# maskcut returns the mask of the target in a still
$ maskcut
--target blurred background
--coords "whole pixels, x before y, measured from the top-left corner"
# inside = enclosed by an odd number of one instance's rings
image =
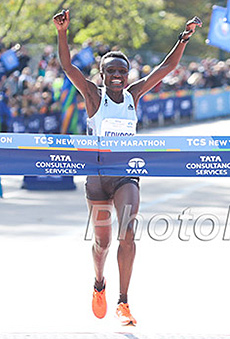
[[[119,49],[126,53],[131,62],[130,83],[148,74],[164,57],[176,42],[179,34],[184,29],[186,21],[196,15],[203,21],[203,27],[198,29],[187,46],[183,57],[177,68],[141,99],[138,108],[138,127],[140,133],[154,135],[229,135],[230,101],[230,47],[229,0],[211,0],[174,1],[168,0],[68,0],[9,0],[0,2],[0,132],[63,134],[86,134],[86,114],[83,98],[65,77],[57,57],[57,33],[51,17],[63,9],[70,9],[71,20],[68,35],[72,60],[86,76],[100,86],[101,82],[98,66],[101,58],[107,51]],[[154,242],[144,231],[138,250],[137,265],[130,291],[133,311],[140,325],[134,333],[123,333],[112,318],[117,298],[116,243],[109,258],[108,277],[109,314],[105,321],[98,323],[91,313],[91,293],[94,277],[91,256],[91,244],[84,241],[88,209],[84,200],[84,176],[64,177],[41,177],[2,176],[3,193],[0,186],[0,205],[1,211],[0,236],[0,300],[1,332],[71,331],[80,332],[79,338],[115,338],[115,332],[119,338],[190,338],[228,338],[223,335],[229,333],[229,273],[229,242],[220,239],[210,242],[200,242],[191,235],[191,242],[182,242],[176,236],[163,244]],[[189,207],[195,217],[215,213],[223,227],[229,216],[229,178],[146,178],[141,179],[141,212],[146,221],[156,213],[170,215],[179,229],[179,215]],[[148,301],[149,312],[143,312],[143,302]],[[198,337],[177,334],[182,333],[201,333]],[[176,335],[161,335],[153,337],[153,333],[171,333]],[[33,192],[39,189],[51,192]],[[64,190],[57,194],[53,189]],[[214,8],[218,16],[213,17]]]
[[[184,29],[186,21],[196,15],[202,19],[204,27],[198,29],[187,46],[184,56],[177,68],[150,92],[141,99],[138,109],[139,128],[156,127],[218,117],[224,117],[230,113],[229,100],[230,68],[229,47],[223,48],[207,44],[213,8],[214,4],[226,11],[227,1],[216,0],[192,1],[188,4],[182,0],[170,1],[131,0],[127,2],[119,0],[67,1],[19,0],[0,3],[1,22],[0,22],[0,132],[55,133],[84,134],[86,129],[86,113],[82,97],[65,77],[59,63],[57,52],[57,38],[56,29],[52,21],[52,16],[63,9],[70,9],[71,22],[68,32],[68,36],[72,60],[82,71],[89,78],[100,86],[101,82],[98,66],[102,55],[111,50],[122,50],[131,59],[131,68],[129,78],[130,83],[148,74],[164,57],[177,40],[178,34]],[[222,35],[225,40],[226,46],[230,45],[230,24],[225,22],[217,39]]]

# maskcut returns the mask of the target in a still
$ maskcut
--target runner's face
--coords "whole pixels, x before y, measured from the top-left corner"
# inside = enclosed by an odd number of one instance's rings
[[[103,75],[104,83],[107,88],[109,88],[114,91],[119,91],[126,87],[127,86],[128,78],[128,72],[129,72],[127,63],[124,59],[111,57],[104,60]]]

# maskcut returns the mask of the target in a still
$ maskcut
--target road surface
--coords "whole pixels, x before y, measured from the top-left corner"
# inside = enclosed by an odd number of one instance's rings
[[[94,277],[91,253],[92,240],[84,240],[87,229],[87,208],[84,196],[84,177],[74,177],[78,189],[74,191],[46,192],[27,191],[21,188],[23,178],[19,176],[2,176],[3,196],[0,202],[0,338],[36,339],[41,338],[51,339],[68,338],[152,339],[187,338],[230,338],[230,319],[229,315],[230,295],[230,239],[230,221],[228,217],[230,202],[230,178],[141,178],[141,203],[137,233],[137,252],[129,295],[129,301],[132,313],[137,319],[138,323],[136,327],[121,327],[114,316],[118,294],[118,273],[116,260],[117,240],[117,226],[114,220],[114,237],[106,264],[105,273],[107,284],[108,315],[100,321],[94,317],[91,310],[91,300]],[[171,135],[229,135],[230,120],[217,121],[141,131],[140,134]]]

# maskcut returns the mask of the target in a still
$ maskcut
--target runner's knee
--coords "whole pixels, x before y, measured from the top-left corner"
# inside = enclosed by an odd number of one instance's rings
[[[120,228],[119,236],[119,240],[121,245],[126,245],[124,246],[131,245],[134,243],[135,234],[134,230],[134,226],[133,222],[132,222],[128,224],[126,228],[122,230]]]
[[[95,245],[97,249],[97,250],[101,251],[105,250],[109,248],[111,243],[111,237],[109,236],[105,236],[107,237],[96,237],[95,240]]]

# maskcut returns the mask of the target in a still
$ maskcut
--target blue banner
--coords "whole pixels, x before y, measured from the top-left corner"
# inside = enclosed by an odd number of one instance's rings
[[[98,137],[93,137],[89,138],[85,136],[81,136],[75,137],[67,135],[53,135],[31,134],[0,134],[0,175],[60,175],[64,176],[79,175],[96,175],[98,172],[97,166],[98,158]]]
[[[213,6],[213,9],[210,24],[207,42],[209,44],[220,48],[227,51],[228,52],[230,52],[230,24],[228,20],[229,14],[229,9],[227,12],[227,8],[222,7],[218,6]]]
[[[130,137],[103,137],[79,135],[56,135],[48,134],[4,133],[0,133],[0,149],[28,150],[37,151],[44,150],[51,151],[55,150],[60,151],[72,151],[77,152],[90,151],[106,153],[121,152],[175,152],[220,151],[230,151],[230,136],[179,136],[160,136],[138,135]]]
[[[223,153],[215,152],[201,152],[203,153],[195,152],[158,152],[154,153],[148,152],[136,152],[135,154],[127,152],[120,153],[116,153],[116,157],[110,153],[103,153],[101,163],[103,165],[99,171],[99,175],[130,176],[144,176],[177,177],[211,176],[230,176],[230,152]]]
[[[2,53],[1,58],[2,63],[3,61],[4,66],[7,71],[10,71],[17,68],[19,65],[18,57],[17,57],[15,52],[12,50],[7,50],[6,52]]]
[[[51,150],[53,151],[43,150],[21,149],[20,150],[14,149],[0,149],[0,154],[1,158],[0,163],[0,175],[17,175],[56,176],[92,175],[98,175],[98,170],[97,166],[98,156],[97,152],[86,151],[78,152],[74,152],[63,150]]]
[[[230,137],[219,136],[211,137],[195,136],[181,137],[141,136],[113,138],[103,137],[63,135],[0,134],[0,175],[63,176],[88,175],[131,176],[230,176]]]

